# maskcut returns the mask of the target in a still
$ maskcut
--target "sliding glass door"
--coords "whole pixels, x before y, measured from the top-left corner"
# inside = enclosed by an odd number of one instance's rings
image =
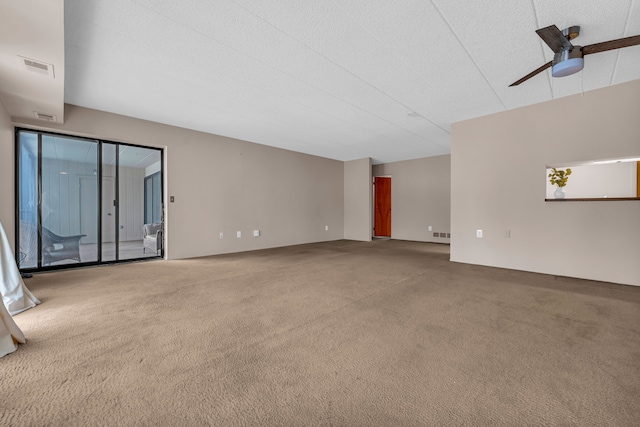
[[[163,256],[163,223],[161,219],[157,222],[154,244],[145,241],[145,212],[146,208],[145,181],[147,177],[157,174],[162,177],[162,150],[20,129],[16,133],[16,208],[17,258],[21,271],[33,271],[81,265],[117,262],[123,260]],[[154,195],[162,206],[162,179]]]

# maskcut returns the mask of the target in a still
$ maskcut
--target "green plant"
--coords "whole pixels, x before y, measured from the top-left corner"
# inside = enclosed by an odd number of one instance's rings
[[[572,172],[570,168],[565,169],[567,170],[552,168],[552,172],[547,175],[550,179],[550,183],[558,186],[559,187],[563,187],[567,185],[568,177]]]

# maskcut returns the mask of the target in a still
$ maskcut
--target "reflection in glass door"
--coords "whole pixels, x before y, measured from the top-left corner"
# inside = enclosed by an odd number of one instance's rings
[[[117,260],[116,236],[117,225],[116,192],[116,163],[117,165],[116,152],[117,149],[116,144],[102,142],[101,171],[102,180],[101,197],[101,218],[102,226],[101,230],[102,252],[102,261],[113,261]]]
[[[158,182],[160,182],[161,154],[160,150],[126,145],[118,145],[118,195],[119,205],[118,225],[119,259],[128,259],[159,256],[162,252],[163,244],[163,226],[160,209],[157,209],[157,216],[145,216],[145,212],[151,209],[145,196],[145,183],[148,177],[158,174]],[[155,199],[161,207],[161,185],[158,185]]]
[[[21,132],[18,141],[19,160],[18,165],[19,190],[17,200],[19,244],[18,257],[21,268],[37,268],[97,261],[97,252],[95,248],[97,226],[97,200],[98,188],[94,172],[97,168],[97,154],[95,142],[73,138],[26,132]]]
[[[26,130],[16,130],[16,225],[17,239],[16,256],[21,270],[26,271],[64,267],[75,264],[91,264],[163,256],[163,222],[154,217],[152,225],[145,222],[145,178],[156,174],[160,186],[154,190],[154,203],[162,205],[161,175],[162,152],[159,150]]]
[[[38,236],[39,211],[38,206],[39,193],[38,180],[38,155],[39,137],[37,133],[20,132],[18,139],[17,159],[18,171],[18,180],[20,184],[20,190],[17,195],[17,212],[19,232],[16,259],[21,268],[38,268],[39,261]]]

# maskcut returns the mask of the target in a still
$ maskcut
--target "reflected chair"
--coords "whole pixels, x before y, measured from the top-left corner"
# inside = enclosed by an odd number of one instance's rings
[[[42,226],[42,265],[48,265],[58,261],[69,260],[73,260],[81,262],[80,251],[80,240],[87,235],[60,236]],[[20,249],[21,255],[19,264],[24,265],[28,265],[35,264],[37,257],[37,226],[31,222],[20,221],[20,232],[21,242]]]
[[[47,265],[55,262],[69,259],[81,262],[80,252],[79,248],[80,244],[80,239],[86,236],[85,234],[68,236],[60,236],[43,227],[42,228],[42,264]]]
[[[163,230],[162,223],[152,223],[150,224],[144,224],[143,229],[143,253],[145,253],[147,247],[148,248],[155,251],[156,255],[160,255],[160,250],[162,249],[163,239]]]

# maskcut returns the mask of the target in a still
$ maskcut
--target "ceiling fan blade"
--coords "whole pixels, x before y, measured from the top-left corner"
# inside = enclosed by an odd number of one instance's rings
[[[520,84],[527,80],[543,71],[548,68],[552,65],[552,61],[549,61],[549,62],[540,67],[522,78],[508,86],[510,87],[515,86]]]
[[[640,45],[640,35],[617,39],[609,41],[587,45],[582,48],[583,55],[586,55],[611,50],[637,45]]]
[[[557,27],[555,24],[550,26],[536,30],[536,32],[542,39],[552,50],[555,54],[563,50],[573,48],[573,46],[570,42]]]

